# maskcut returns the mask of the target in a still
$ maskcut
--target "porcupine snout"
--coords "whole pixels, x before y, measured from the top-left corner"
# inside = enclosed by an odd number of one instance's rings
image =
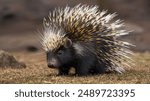
[[[59,63],[58,62],[57,58],[56,58],[51,54],[47,54],[47,64],[49,68],[57,68]]]
[[[52,68],[56,68],[57,62],[55,58],[51,58],[53,59],[49,60],[47,66],[48,64],[48,67]]]

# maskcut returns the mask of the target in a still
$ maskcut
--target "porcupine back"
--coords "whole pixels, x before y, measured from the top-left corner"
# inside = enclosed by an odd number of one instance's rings
[[[72,8],[68,7],[55,9],[52,13],[49,14],[48,19],[44,19],[44,24],[45,28],[51,28],[54,30],[62,29],[65,33],[65,35],[62,35],[68,37],[74,43],[78,42],[93,43],[94,45],[95,52],[91,51],[94,55],[95,54],[98,59],[99,62],[105,64],[105,68],[109,71],[114,71],[114,70],[120,73],[124,71],[123,67],[130,67],[130,61],[131,61],[130,57],[129,57],[132,52],[129,49],[130,44],[128,42],[124,42],[120,40],[118,40],[118,37],[124,35],[128,34],[128,31],[122,29],[123,26],[124,28],[124,25],[121,20],[117,20],[115,21],[111,20],[116,16],[116,13],[111,14],[107,14],[107,11],[100,11],[97,6],[92,6],[82,5],[80,4]],[[90,47],[85,47],[86,49],[90,51]]]

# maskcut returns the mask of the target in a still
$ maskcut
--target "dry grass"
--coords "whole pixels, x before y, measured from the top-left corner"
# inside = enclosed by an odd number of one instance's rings
[[[127,70],[124,74],[120,75],[121,74],[112,73],[108,74],[91,76],[83,77],[75,77],[74,75],[66,76],[56,76],[56,70],[50,69],[46,66],[46,64],[44,54],[40,53],[31,53],[23,52],[19,53],[13,53],[17,58],[18,59],[25,62],[27,64],[27,68],[23,69],[5,69],[0,68],[0,83],[41,83],[51,83],[56,84],[65,83],[69,84],[73,83],[78,84],[82,83],[83,84],[92,83],[96,84],[105,83],[103,84],[110,83],[117,83],[122,84],[131,83],[136,84],[143,83],[150,84],[150,53],[136,53],[135,57],[136,65],[136,66],[132,68]]]

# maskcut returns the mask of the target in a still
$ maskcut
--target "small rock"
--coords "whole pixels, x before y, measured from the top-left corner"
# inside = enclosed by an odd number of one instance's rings
[[[0,50],[0,68],[4,68],[8,67],[13,68],[25,68],[26,67],[25,63],[19,62],[18,62],[14,56],[9,53],[2,50]]]

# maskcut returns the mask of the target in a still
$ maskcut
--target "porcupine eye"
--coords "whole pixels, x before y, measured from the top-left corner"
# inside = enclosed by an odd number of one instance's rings
[[[64,52],[61,50],[60,49],[57,53],[58,56],[59,54],[59,56],[63,54]]]

